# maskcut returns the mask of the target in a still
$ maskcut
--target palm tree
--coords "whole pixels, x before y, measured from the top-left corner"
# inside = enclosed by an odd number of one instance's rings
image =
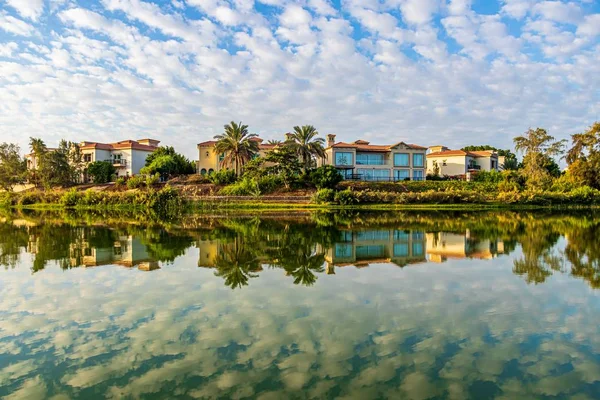
[[[294,132],[288,135],[291,145],[295,148],[299,158],[302,160],[305,172],[312,166],[314,157],[325,157],[324,144],[325,146],[325,139],[317,137],[320,133],[311,125],[306,125],[301,127],[297,126],[294,127]]]
[[[280,140],[276,139],[271,139],[267,141],[267,144],[271,145],[278,146],[284,143]]]
[[[36,173],[36,169],[39,169],[41,164],[42,158],[47,152],[47,147],[43,140],[39,138],[30,137],[30,148],[33,155],[33,163],[32,168],[30,171],[30,181],[38,187],[38,177]]]
[[[241,123],[236,124],[233,120],[230,124],[224,126],[224,133],[213,137],[218,140],[214,147],[216,154],[224,154],[221,165],[233,166],[238,177],[244,164],[251,160],[258,152],[258,144],[257,135],[248,133],[248,126]]]
[[[225,285],[233,289],[240,288],[247,285],[250,278],[255,278],[259,276],[255,273],[261,270],[260,262],[252,250],[251,246],[247,246],[240,235],[231,243],[226,244],[216,257],[215,261],[216,267],[215,276],[222,277],[225,281]]]

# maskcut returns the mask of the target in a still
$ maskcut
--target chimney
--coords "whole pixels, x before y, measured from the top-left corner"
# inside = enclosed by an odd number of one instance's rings
[[[328,134],[327,137],[327,147],[331,147],[335,144],[335,140],[336,136],[335,134]]]

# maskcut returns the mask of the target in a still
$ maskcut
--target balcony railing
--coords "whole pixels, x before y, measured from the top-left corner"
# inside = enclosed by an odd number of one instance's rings
[[[127,165],[127,160],[125,159],[110,159],[104,161],[111,163],[115,166],[123,166],[123,167]]]
[[[353,174],[349,175],[346,175],[345,179],[348,180],[360,181],[379,182],[390,182],[411,181],[424,181],[426,177],[407,177],[403,178],[395,177],[381,177],[365,176],[362,174]]]

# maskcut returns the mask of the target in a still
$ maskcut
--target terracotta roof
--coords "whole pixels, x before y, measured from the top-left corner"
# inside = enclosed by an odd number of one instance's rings
[[[90,149],[111,150],[116,150],[131,149],[143,151],[147,151],[151,152],[156,150],[158,146],[154,146],[142,144],[134,140],[125,140],[114,143],[82,142],[84,143],[81,147],[82,150]]]
[[[418,145],[401,142],[390,145],[372,145],[368,142],[363,140],[358,140],[352,143],[339,142],[334,144],[329,148],[353,148],[357,150],[363,151],[382,152],[386,152],[391,151],[391,149],[399,145],[403,144],[411,149],[418,150],[424,150],[427,148]]]
[[[474,151],[452,150],[447,150],[445,151],[433,152],[427,155],[427,157],[436,157],[459,156],[469,156],[477,158],[480,157],[490,157],[495,153],[492,151]]]
[[[263,144],[264,140],[261,138],[257,137],[249,139],[259,143],[259,149],[265,150],[272,149],[276,147],[276,145],[265,143]],[[213,146],[218,142],[215,140],[210,140],[208,141],[202,142],[197,145],[199,147],[208,147]]]

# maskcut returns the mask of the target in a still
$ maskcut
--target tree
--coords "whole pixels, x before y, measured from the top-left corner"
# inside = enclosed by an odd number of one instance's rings
[[[20,155],[20,149],[18,145],[6,143],[2,143],[0,146],[0,187],[7,191],[12,191],[15,186],[24,182],[26,178],[27,169],[26,162]]]
[[[330,165],[326,165],[321,167],[320,167],[311,172],[310,176],[311,182],[315,185],[317,189],[334,189],[343,179],[343,178],[339,171],[334,167]]]
[[[59,145],[59,148],[53,151],[47,151],[39,157],[39,163],[37,172],[40,183],[45,187],[48,188],[55,186],[64,186],[73,183],[74,174],[73,169],[69,162],[69,155],[70,151],[68,142],[62,140]]]
[[[99,184],[110,182],[113,175],[116,175],[117,172],[115,167],[111,162],[103,161],[96,161],[91,163],[87,167],[87,171],[88,175],[94,183]]]
[[[315,157],[325,157],[325,152],[324,148],[325,140],[322,138],[318,138],[319,132],[311,125],[306,125],[301,127],[297,126],[294,127],[294,132],[289,135],[289,140],[296,151],[298,156],[302,160],[305,173],[309,169],[313,167]]]
[[[239,177],[242,167],[258,153],[258,143],[256,134],[250,134],[247,125],[243,125],[241,122],[237,124],[232,120],[229,124],[224,126],[224,133],[213,137],[218,140],[213,150],[218,154],[224,154],[223,158],[221,162],[221,166],[232,166],[237,176]]]
[[[296,180],[302,169],[302,166],[298,158],[296,151],[293,147],[286,144],[280,147],[274,149],[268,152],[265,157],[265,161],[274,164],[266,168],[266,174],[273,174],[279,176],[286,188],[289,189],[292,183]]]
[[[523,162],[523,168],[522,172],[527,181],[527,185],[531,187],[545,187],[549,185],[551,180],[551,174],[548,169],[553,167],[550,162],[554,156],[562,155],[565,140],[556,141],[554,137],[548,134],[545,129],[539,128],[534,130],[530,128],[523,136],[519,136],[513,139],[516,151],[524,153]]]
[[[154,175],[157,173],[163,176],[169,176],[178,174],[179,168],[177,161],[174,156],[170,155],[160,155],[162,156],[155,157],[150,164],[144,167],[140,170],[140,173],[148,175]]]
[[[30,150],[32,154],[33,158],[33,164],[31,170],[29,171],[30,175],[29,179],[34,185],[39,186],[41,182],[38,171],[43,157],[48,151],[47,147],[43,140],[39,138],[30,137]]]
[[[79,143],[69,142],[68,145],[69,148],[68,159],[73,174],[72,181],[76,183],[81,181],[83,172],[84,172],[86,164],[83,160],[83,156]]]
[[[516,170],[519,164],[516,155],[509,149],[500,149],[496,147],[489,145],[472,145],[470,146],[466,146],[461,149],[464,151],[482,151],[489,150],[494,151],[500,156],[505,157],[505,161],[500,167],[505,170]]]
[[[157,172],[162,174],[175,175],[194,174],[196,170],[195,164],[184,156],[176,152],[174,148],[170,146],[164,146],[159,148],[149,155],[147,157],[145,161],[145,167],[150,167]],[[169,164],[170,164],[169,169],[163,172],[158,171],[158,165],[167,163],[164,158],[168,156],[170,159]],[[155,163],[156,159],[162,158],[161,163]],[[153,162],[156,165],[152,166]]]
[[[600,122],[595,122],[586,132],[572,135],[572,146],[567,153],[566,160],[569,166],[568,172],[575,182],[595,188],[600,190]]]
[[[280,140],[276,139],[271,139],[267,141],[267,144],[277,146],[281,145],[284,143]]]

